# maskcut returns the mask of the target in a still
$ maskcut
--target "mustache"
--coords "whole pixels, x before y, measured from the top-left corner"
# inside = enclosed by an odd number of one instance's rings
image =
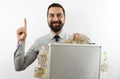
[[[52,24],[55,23],[59,23],[60,24],[62,22],[58,21],[53,21]]]

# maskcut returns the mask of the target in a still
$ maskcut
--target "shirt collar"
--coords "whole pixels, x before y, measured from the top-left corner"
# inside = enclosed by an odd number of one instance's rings
[[[53,38],[56,34],[51,31],[50,31],[49,35],[52,40]],[[57,35],[59,35],[62,40],[64,36],[64,32],[62,31]]]

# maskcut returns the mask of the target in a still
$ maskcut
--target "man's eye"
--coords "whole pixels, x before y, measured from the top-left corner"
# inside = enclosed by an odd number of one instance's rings
[[[57,17],[62,17],[62,14],[57,14]]]
[[[49,14],[50,17],[54,17],[54,14]]]

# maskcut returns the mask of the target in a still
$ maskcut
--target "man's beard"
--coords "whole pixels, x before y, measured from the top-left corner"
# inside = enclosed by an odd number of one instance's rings
[[[63,26],[65,24],[60,21],[54,21],[50,23],[49,22],[49,26],[52,31],[57,33],[57,32],[61,31],[61,30]],[[54,26],[52,25],[57,24],[59,25]]]

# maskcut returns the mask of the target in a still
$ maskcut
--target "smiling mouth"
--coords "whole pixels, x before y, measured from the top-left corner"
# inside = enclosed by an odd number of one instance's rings
[[[53,23],[53,26],[58,26],[60,24],[58,23]]]

